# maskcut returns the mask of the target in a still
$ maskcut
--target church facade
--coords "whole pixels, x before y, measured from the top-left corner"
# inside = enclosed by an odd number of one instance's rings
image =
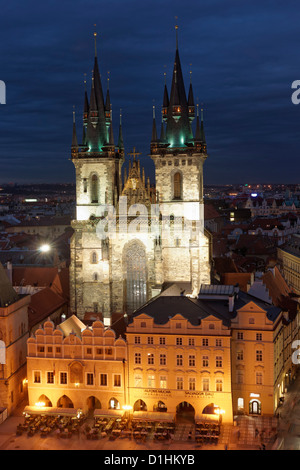
[[[131,313],[159,293],[170,283],[183,283],[186,292],[197,293],[202,284],[210,284],[210,238],[204,227],[203,194],[203,166],[207,156],[207,151],[203,123],[203,118],[194,102],[192,82],[186,94],[177,41],[170,94],[165,83],[164,89],[160,135],[158,135],[155,112],[153,108],[153,127],[150,148],[150,156],[155,166],[155,187],[151,186],[140,166],[139,155],[134,148],[128,170],[122,182],[122,169],[125,159],[121,117],[120,121],[118,141],[114,140],[109,86],[104,99],[99,69],[95,33],[95,56],[90,98],[85,90],[84,102],[82,144],[78,140],[74,116],[71,154],[76,173],[76,218],[72,223],[74,233],[71,243],[70,281],[71,285],[71,309],[82,321],[87,313],[102,314],[105,324],[109,326],[112,313]],[[194,133],[191,125],[195,119],[196,123]]]

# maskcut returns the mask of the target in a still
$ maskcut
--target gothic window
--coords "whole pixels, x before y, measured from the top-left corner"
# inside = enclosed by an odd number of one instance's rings
[[[98,259],[96,251],[95,253],[94,251],[91,255],[91,263],[93,264],[97,264]]]
[[[177,172],[174,174],[173,187],[173,191],[174,195],[173,198],[176,199],[181,199],[182,197],[182,193],[181,189],[182,185],[182,178],[181,173]]]
[[[99,186],[98,179],[97,175],[93,174],[91,180],[91,202],[94,203],[98,203],[98,194]]]
[[[131,313],[146,302],[147,298],[147,281],[146,258],[145,248],[138,243],[134,243],[129,246],[125,252],[125,259],[124,259],[126,282],[126,298],[127,312]]]

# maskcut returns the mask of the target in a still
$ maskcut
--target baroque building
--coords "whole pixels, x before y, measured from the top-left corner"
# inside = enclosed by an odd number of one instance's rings
[[[95,34],[95,57],[90,98],[85,90],[84,103],[82,143],[78,142],[74,113],[72,148],[72,159],[76,172],[76,218],[72,223],[74,233],[71,243],[70,285],[71,293],[71,309],[82,321],[88,312],[102,313],[105,325],[109,325],[112,313],[131,313],[160,292],[166,284],[174,281],[187,283],[191,292],[198,293],[201,284],[210,284],[210,237],[204,226],[203,195],[203,165],[207,157],[207,152],[202,113],[195,109],[192,82],[186,95],[177,41],[170,94],[165,83],[163,98],[161,132],[158,138],[155,112],[153,108],[153,127],[150,148],[150,156],[155,166],[155,188],[150,188],[150,183],[140,171],[137,153],[133,151],[134,161],[123,184],[121,173],[125,157],[121,117],[120,122],[118,144],[114,140],[109,86],[104,100],[99,69]],[[192,122],[196,117],[196,129],[193,133]]]

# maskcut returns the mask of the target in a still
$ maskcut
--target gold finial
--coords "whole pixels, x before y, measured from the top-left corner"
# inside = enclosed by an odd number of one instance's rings
[[[97,33],[98,32],[94,31],[94,35],[95,51],[95,57],[97,57]],[[94,24],[95,29],[96,28],[96,24]]]
[[[190,84],[192,81],[192,63],[190,63]]]
[[[178,49],[178,24],[175,25],[176,35],[176,49]],[[175,17],[176,21],[178,18],[176,15]]]
[[[73,123],[75,123],[75,105],[73,105]]]
[[[109,85],[110,75],[110,71],[108,71],[107,74],[107,87],[109,90]]]

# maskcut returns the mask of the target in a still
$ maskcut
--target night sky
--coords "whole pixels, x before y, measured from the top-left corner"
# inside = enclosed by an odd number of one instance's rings
[[[175,24],[178,24],[179,51],[187,93],[191,67],[194,98],[204,105],[205,128],[209,157],[205,164],[204,182],[208,184],[239,183],[299,183],[300,106],[292,103],[292,81],[300,79],[300,1],[235,0],[108,0],[20,1],[1,2],[0,21],[0,79],[6,83],[7,103],[0,106],[0,183],[75,182],[75,172],[70,157],[73,106],[75,105],[79,141],[82,133],[83,81],[86,72],[89,92],[94,58],[94,23],[98,34],[98,55],[104,95],[106,91],[107,72],[110,71],[110,85],[115,141],[118,137],[119,111],[122,107],[125,153],[131,152],[134,145],[141,154],[141,161],[149,175],[153,177],[153,164],[149,156],[152,125],[152,105],[156,105],[156,114],[159,125],[165,73],[169,92],[175,53]]]

